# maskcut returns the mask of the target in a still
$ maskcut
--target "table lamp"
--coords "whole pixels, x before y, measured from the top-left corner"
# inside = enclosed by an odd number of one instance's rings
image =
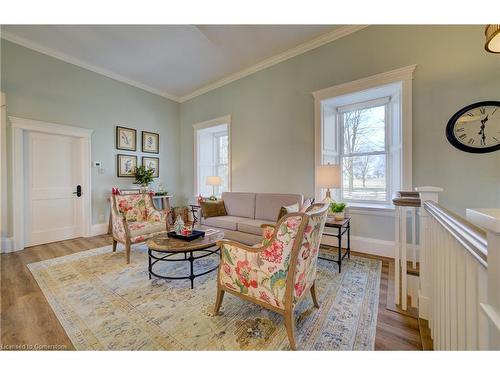
[[[329,204],[334,202],[333,198],[332,200],[330,189],[333,188],[341,188],[341,179],[340,166],[338,165],[326,164],[328,165],[321,165],[317,166],[316,171],[316,186],[322,188],[326,188],[327,190],[325,200],[324,198],[323,203],[327,203]]]
[[[213,190],[212,196],[208,199],[213,200],[217,200],[216,196],[215,195],[215,186],[218,186],[222,184],[222,180],[221,177],[217,176],[207,176],[206,179],[206,184],[210,186],[212,186]]]

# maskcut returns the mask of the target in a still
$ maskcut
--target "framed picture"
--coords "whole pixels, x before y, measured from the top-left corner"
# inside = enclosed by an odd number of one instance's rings
[[[117,177],[135,177],[135,172],[137,165],[137,156],[131,155],[117,154]]]
[[[154,171],[154,177],[157,178],[159,177],[159,158],[155,157],[144,157],[143,155],[142,160],[142,165],[148,169],[153,169]]]
[[[159,152],[159,134],[145,131],[142,131],[142,152],[147,153],[153,153],[158,154]]]
[[[120,150],[136,151],[137,147],[136,136],[137,132],[135,129],[127,128],[119,126],[116,126],[116,148]]]

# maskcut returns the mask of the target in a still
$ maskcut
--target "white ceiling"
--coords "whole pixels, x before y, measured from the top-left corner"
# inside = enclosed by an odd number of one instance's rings
[[[25,46],[159,94],[178,101],[183,101],[226,83],[340,37],[363,27],[356,26],[308,25],[120,25],[3,25],[2,30],[2,37]]]

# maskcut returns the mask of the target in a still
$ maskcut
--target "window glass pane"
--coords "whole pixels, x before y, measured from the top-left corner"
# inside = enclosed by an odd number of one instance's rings
[[[387,197],[386,174],[386,154],[382,155],[370,155],[350,157],[342,157],[343,167],[343,194],[342,199],[372,201],[386,201]]]
[[[370,108],[348,111],[342,114],[343,118],[344,145],[343,150],[345,154],[384,151],[385,149],[385,106],[379,106]]]
[[[225,135],[219,137],[219,158],[218,162],[221,164],[227,164],[228,162],[228,137],[229,136]]]

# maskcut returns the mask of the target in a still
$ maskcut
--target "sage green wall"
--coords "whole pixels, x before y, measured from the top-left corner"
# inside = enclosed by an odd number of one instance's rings
[[[313,195],[314,135],[313,91],[413,64],[419,64],[414,74],[413,91],[413,186],[429,185],[440,186],[445,189],[440,202],[463,215],[466,207],[500,207],[500,152],[485,154],[468,154],[455,149],[447,142],[444,131],[448,120],[457,110],[468,104],[483,100],[500,100],[500,56],[484,52],[484,26],[371,26],[363,30],[281,63],[181,104],[181,190],[189,200],[193,192],[193,165],[192,124],[228,114],[232,116],[232,139],[233,191],[295,192]],[[358,215],[352,232],[356,235],[389,240],[393,238],[393,219],[389,217],[374,217]]]
[[[6,93],[7,111],[8,116],[14,116],[93,129],[91,158],[102,162],[105,170],[105,174],[100,174],[92,167],[92,223],[107,222],[108,206],[106,199],[112,186],[133,187],[133,179],[116,177],[116,153],[143,155],[140,151],[141,130],[153,131],[160,134],[160,178],[156,181],[164,184],[167,189],[176,195],[179,191],[178,179],[179,173],[179,104],[159,96],[64,62],[1,39],[1,91]],[[115,150],[115,125],[120,125],[138,129],[138,152],[132,152]]]

